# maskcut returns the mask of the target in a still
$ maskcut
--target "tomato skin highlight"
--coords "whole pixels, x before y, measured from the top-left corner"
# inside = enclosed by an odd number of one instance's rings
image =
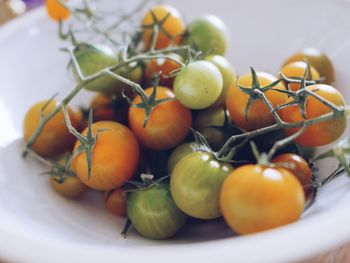
[[[324,84],[331,84],[335,79],[335,73],[334,68],[331,61],[327,55],[319,50],[315,48],[306,48],[289,57],[284,63],[283,65],[289,64],[289,63],[297,61],[304,61],[308,63],[316,69],[320,75],[320,76],[325,78]]]
[[[115,189],[105,192],[104,197],[104,202],[105,206],[110,213],[121,217],[126,217],[127,215],[127,202],[126,195],[123,189],[119,188],[120,189]]]
[[[232,170],[233,169],[230,164],[217,161],[212,154],[203,152],[194,152],[181,159],[175,166],[171,174],[170,181],[170,187],[173,198],[178,207],[186,214],[199,219],[212,219],[220,217],[221,213],[219,205],[219,197],[222,184]]]
[[[322,122],[309,126],[295,141],[303,146],[316,147],[327,145],[337,140],[345,131],[347,124],[347,120],[344,115],[328,121]],[[331,86],[324,84],[316,84],[305,87],[306,88],[337,106],[345,106],[345,102],[341,93]],[[329,107],[324,104],[313,97],[309,96],[306,103],[306,110],[307,118],[310,119],[323,115],[332,111]],[[305,119],[301,114],[299,106],[291,106],[280,110],[279,114],[283,121],[290,123],[304,121]],[[285,130],[288,135],[291,135],[297,132],[300,128],[289,128]]]
[[[47,123],[31,148],[36,153],[43,157],[54,157],[71,150],[74,144],[75,140],[74,136],[70,134],[66,126],[63,112],[60,111],[51,119]],[[44,116],[46,116],[58,106],[58,102],[54,100],[49,101],[45,100],[33,105],[26,113],[23,124],[23,133],[24,141],[27,142],[38,127],[40,120],[41,111],[46,104],[48,104],[43,112]],[[71,120],[72,126],[77,129],[79,127],[80,117],[69,106],[67,109]]]
[[[304,190],[305,196],[308,196],[312,189],[312,173],[310,168],[308,164],[303,158],[296,154],[288,153],[284,153],[286,154],[281,154],[275,157],[272,161],[274,163],[282,165],[288,165],[292,167],[290,168],[284,168],[288,170],[296,176],[302,185]]]
[[[181,41],[183,33],[185,29],[185,25],[180,13],[174,7],[167,5],[156,5],[150,9],[151,11],[147,12],[142,21],[142,26],[146,26],[154,24],[156,22],[152,15],[151,10],[153,12],[158,21],[160,21],[164,18],[170,13],[170,15],[167,19],[162,25],[162,27],[170,36],[174,38],[173,44],[177,44]],[[162,49],[168,47],[171,43],[171,39],[165,34],[159,30],[156,42],[155,49]],[[143,42],[146,49],[150,48],[152,43],[152,39],[153,29],[151,28],[143,28]]]
[[[251,88],[252,82],[252,77],[250,73],[240,77],[237,83],[229,88],[226,98],[226,107],[230,114],[230,117],[233,123],[246,130],[250,131],[258,129],[274,124],[275,120],[273,115],[263,101],[259,100],[255,100],[249,110],[247,120],[245,116],[245,110],[249,99],[249,95],[244,93],[238,86],[249,88]],[[269,100],[273,107],[286,103],[288,96],[275,90],[270,90],[265,93],[266,98]],[[261,87],[268,85],[277,80],[278,79],[269,73],[261,72],[257,72],[258,79]],[[281,82],[275,86],[274,89],[285,90],[285,85]]]
[[[48,16],[55,21],[66,20],[70,17],[70,11],[60,4],[58,0],[45,0],[45,5]]]
[[[128,216],[136,230],[142,235],[148,238],[155,239],[164,239],[169,238],[177,233],[185,223],[187,218],[185,214],[177,207],[172,198],[169,190],[169,186],[164,184],[160,184],[158,185],[154,185],[144,189],[139,189],[130,193],[127,199],[127,206]]]
[[[174,92],[178,100],[186,107],[192,109],[202,109],[207,108],[215,103],[219,97],[222,91],[223,87],[223,81],[222,76],[219,70],[213,63],[206,61],[196,61],[189,64],[178,73],[175,78],[174,85]]]
[[[220,205],[225,220],[234,232],[244,235],[263,231],[291,223],[299,219],[303,211],[305,202],[304,192],[301,185],[295,176],[287,170],[282,168],[277,169],[265,167],[258,165],[246,165],[238,168],[230,174],[223,184],[220,196]]]
[[[83,183],[92,188],[99,190],[108,190],[120,187],[133,176],[138,164],[139,156],[139,146],[137,140],[132,132],[125,126],[116,122],[106,121],[101,121],[93,124],[92,128],[95,135],[98,129],[106,129],[103,131],[99,132],[97,140],[93,150],[92,159],[92,167],[90,177],[88,179],[88,173],[86,155],[84,152],[79,154],[73,159],[72,166],[74,171]],[[75,149],[80,146],[80,142],[78,140],[74,148]],[[87,129],[84,129],[83,135],[87,135]]]
[[[129,123],[132,130],[140,142],[147,148],[155,150],[164,150],[172,148],[182,142],[189,132],[191,127],[192,119],[191,111],[183,106],[178,100],[171,100],[169,101],[163,102],[154,107],[151,113],[149,121],[146,127],[144,127],[145,111],[146,110],[134,107],[130,107],[128,117],[129,115]],[[175,97],[174,93],[168,88],[159,86],[157,90],[156,99],[174,98]],[[141,98],[139,95],[134,98],[133,103],[137,104],[141,102]],[[153,87],[145,90],[148,97],[153,91]]]

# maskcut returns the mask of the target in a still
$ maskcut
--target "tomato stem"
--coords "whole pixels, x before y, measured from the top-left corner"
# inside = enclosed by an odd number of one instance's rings
[[[127,220],[125,224],[121,233],[120,234],[122,238],[126,239],[129,229],[131,225],[131,221],[128,217]]]

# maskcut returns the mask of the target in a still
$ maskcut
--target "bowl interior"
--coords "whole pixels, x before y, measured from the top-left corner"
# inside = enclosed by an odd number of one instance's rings
[[[67,242],[100,246],[139,247],[159,245],[191,244],[223,239],[228,240],[237,239],[221,220],[210,222],[191,221],[175,238],[161,243],[144,239],[131,230],[129,237],[125,240],[117,238],[125,220],[108,214],[104,208],[101,193],[90,191],[84,198],[75,201],[64,199],[54,193],[50,188],[48,178],[38,175],[45,171],[45,167],[30,158],[22,159],[20,155],[23,145],[21,138],[22,122],[26,110],[36,101],[48,98],[58,91],[61,99],[74,86],[74,82],[66,70],[68,56],[58,50],[68,44],[58,41],[56,24],[48,20],[45,16],[43,10],[38,10],[36,14],[16,22],[0,30],[0,69],[2,76],[0,103],[1,128],[0,135],[0,212],[15,224],[27,226],[40,235]],[[268,0],[263,1],[241,0],[230,2],[222,0],[212,1],[200,1],[170,0],[166,2],[177,7],[188,22],[200,15],[212,13],[222,18],[231,30],[231,44],[227,56],[240,74],[248,72],[250,66],[275,74],[286,57],[304,47],[316,47],[327,53],[334,63],[336,71],[336,86],[350,102],[350,91],[347,86],[350,82],[348,71],[350,67],[350,40],[349,36],[350,20],[348,16],[350,9],[350,1],[322,1],[312,0],[308,1]],[[307,223],[349,199],[348,192],[350,184],[344,176],[337,179],[322,190],[316,203],[305,215],[303,219],[294,225]],[[320,163],[318,174],[325,176],[338,165],[333,160]],[[84,92],[72,102],[77,105],[84,103],[91,94]],[[262,245],[264,241],[263,234],[255,235],[257,243]],[[118,2],[121,6],[125,1]]]

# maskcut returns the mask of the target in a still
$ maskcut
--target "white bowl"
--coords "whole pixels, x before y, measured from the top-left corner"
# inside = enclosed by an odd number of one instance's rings
[[[144,239],[132,230],[126,241],[118,236],[125,221],[107,213],[103,206],[100,194],[92,191],[81,201],[73,201],[61,198],[52,191],[48,184],[48,178],[37,175],[46,168],[30,158],[22,159],[20,154],[23,146],[21,135],[23,117],[27,109],[36,101],[50,97],[58,90],[61,98],[74,86],[65,69],[69,58],[57,49],[67,46],[56,37],[56,24],[48,20],[43,9],[38,9],[0,28],[0,183],[0,257],[5,260],[24,262],[129,262],[144,260],[155,262],[214,262],[282,262],[298,260],[325,251],[350,240],[350,180],[344,175],[322,189],[316,203],[300,221],[277,229],[249,236],[237,237],[220,221],[189,225],[174,239],[158,242]],[[229,58],[241,74],[247,72],[250,66],[275,73],[286,57],[301,48],[312,46],[325,51],[335,64],[337,81],[334,85],[340,89],[349,102],[350,64],[350,1],[341,0],[329,1],[310,0],[306,1],[274,0],[198,1],[173,0],[168,2],[177,7],[188,20],[203,14],[212,13],[222,17],[229,27],[232,34]],[[320,175],[324,176],[337,165],[333,160],[321,164]]]

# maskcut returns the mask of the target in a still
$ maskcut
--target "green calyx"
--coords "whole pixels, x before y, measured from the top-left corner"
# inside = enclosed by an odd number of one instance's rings
[[[303,78],[289,78],[285,76],[285,75],[281,73],[282,79],[288,83],[296,83],[300,84],[300,89],[296,91],[288,90],[282,90],[272,89],[274,90],[283,93],[287,94],[291,99],[291,101],[285,104],[279,106],[273,109],[274,113],[284,108],[292,106],[299,106],[301,114],[303,118],[307,119],[306,103],[309,96],[311,96],[315,98],[330,108],[336,115],[339,114],[339,115],[343,114],[341,108],[335,105],[331,102],[323,98],[315,93],[316,90],[311,91],[305,88],[309,85],[313,85],[318,83],[318,81],[311,80],[307,80],[308,76],[309,69],[307,67]],[[287,83],[287,87],[289,86]]]
[[[251,107],[256,100],[260,100],[264,102],[272,111],[272,106],[268,100],[265,95],[265,91],[266,92],[272,89],[282,81],[282,79],[278,79],[270,84],[266,86],[262,87],[261,86],[258,79],[256,72],[253,67],[250,67],[251,71],[252,79],[252,84],[251,88],[247,87],[238,86],[242,92],[243,92],[249,96],[249,99],[246,106],[245,111],[245,117],[248,122],[248,114]]]
[[[154,82],[154,85],[152,93],[148,96],[143,89],[139,89],[135,91],[140,95],[141,99],[141,102],[137,104],[133,103],[131,99],[126,95],[123,92],[123,96],[127,101],[130,105],[132,107],[143,109],[145,112],[145,116],[143,126],[145,129],[150,119],[151,115],[152,112],[155,107],[160,104],[168,101],[175,100],[175,98],[170,98],[158,99],[156,98],[158,85],[160,78],[160,77],[159,73]]]
[[[50,171],[42,173],[44,175],[49,175],[53,177],[53,180],[60,184],[64,183],[65,179],[70,176],[76,176],[76,175],[69,167],[69,163],[68,163],[70,158],[67,155],[67,158],[65,160],[65,164],[63,165],[60,163],[56,162],[52,162],[52,168]]]
[[[93,150],[98,138],[98,134],[101,132],[106,131],[106,129],[98,129],[94,135],[92,127],[93,125],[93,119],[92,108],[90,111],[89,115],[88,128],[87,135],[85,136],[80,133],[72,126],[67,109],[64,105],[63,109],[67,128],[72,135],[76,137],[80,144],[73,152],[66,165],[67,166],[69,167],[73,159],[81,153],[85,153],[86,154],[86,158],[88,170],[88,181],[90,178],[92,166],[92,162]]]

